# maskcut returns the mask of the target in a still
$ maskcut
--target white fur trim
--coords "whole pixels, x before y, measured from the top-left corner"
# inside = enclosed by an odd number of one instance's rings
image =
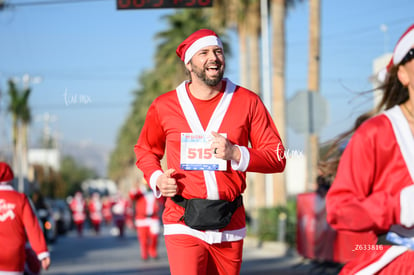
[[[23,275],[23,271],[0,271],[0,275]]]
[[[414,45],[414,29],[412,29],[406,34],[401,39],[396,46],[394,50],[393,61],[395,65],[400,63],[405,56]]]
[[[12,186],[8,185],[0,185],[0,190],[4,191],[5,190],[11,191],[14,190]]]
[[[399,106],[396,106],[384,112],[389,119],[392,125],[395,136],[404,160],[411,177],[412,182],[414,183],[414,139],[407,121],[404,116]],[[414,197],[414,185],[406,187],[402,189],[400,196],[400,205],[401,209],[400,214],[400,218],[401,224],[405,226],[410,227],[414,225],[414,217],[412,214],[414,207],[414,202],[412,198]]]
[[[227,79],[223,79],[226,81],[226,88],[224,94],[213,113],[211,117],[208,125],[205,131],[204,130],[192,103],[187,93],[186,86],[186,81],[182,82],[176,89],[178,99],[181,107],[188,123],[193,133],[204,133],[202,134],[210,133],[213,131],[218,132],[220,126],[226,113],[231,101],[236,85]],[[207,199],[219,199],[218,188],[216,179],[214,171],[203,171],[206,185],[207,193]]]
[[[232,160],[231,163],[232,169],[238,171],[242,171],[242,172],[246,171],[247,168],[250,160],[250,154],[248,149],[244,146],[234,145],[240,150],[241,156],[239,163],[236,163],[238,162]]]
[[[41,261],[46,258],[49,257],[50,257],[50,256],[49,252],[43,252],[37,255],[37,256],[40,261]]]
[[[193,229],[185,225],[181,224],[164,224],[164,235],[168,235],[183,234],[192,236],[202,240],[210,244],[217,243],[228,242],[242,240],[246,235],[246,227],[236,230],[224,231],[222,232],[210,230],[206,231],[201,231]]]
[[[391,246],[379,259],[379,260],[369,265],[358,272],[354,275],[372,275],[376,273],[399,256],[408,250],[408,248],[403,246]]]
[[[150,180],[150,186],[153,191],[154,194],[156,198],[160,198],[161,197],[161,193],[158,189],[156,184],[157,180],[163,173],[161,170],[157,170],[151,175]]]
[[[201,38],[197,40],[189,47],[185,53],[184,63],[187,64],[191,59],[194,55],[197,52],[203,48],[209,46],[218,46],[221,48],[223,48],[221,40],[216,36],[212,35],[208,36],[206,36]]]
[[[403,158],[411,176],[412,181],[414,184],[414,138],[411,132],[409,124],[401,110],[400,106],[394,106],[394,107],[384,112],[386,116],[390,119],[397,141],[400,147]]]
[[[403,226],[408,227],[412,227],[414,224],[414,215],[412,215],[414,208],[414,185],[411,185],[404,188],[403,188],[400,194],[400,208],[401,206],[400,215],[400,221]]]

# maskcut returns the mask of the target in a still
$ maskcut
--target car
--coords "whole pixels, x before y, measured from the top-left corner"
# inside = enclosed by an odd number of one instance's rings
[[[72,213],[66,201],[62,199],[53,199],[49,200],[48,201],[52,209],[53,215],[57,228],[57,230],[58,234],[63,235],[70,231],[73,227]]]
[[[29,199],[29,201],[31,205],[33,210],[34,210],[44,234],[45,240],[49,243],[53,243],[56,241],[57,237],[57,228],[56,223],[53,217],[53,213],[51,208],[49,204],[45,201],[44,203],[36,205],[32,200],[33,199]]]
[[[58,234],[56,222],[53,216],[53,212],[50,206],[46,207],[48,208],[41,208],[37,209],[38,216],[40,220],[43,225],[45,238],[48,243],[53,243],[56,241]]]

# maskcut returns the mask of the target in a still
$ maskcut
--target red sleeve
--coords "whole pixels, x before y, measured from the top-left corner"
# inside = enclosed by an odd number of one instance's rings
[[[164,154],[165,146],[165,142],[166,138],[161,125],[158,114],[156,105],[157,99],[151,105],[147,113],[144,125],[142,129],[137,143],[134,147],[134,151],[136,155],[137,160],[136,165],[139,169],[143,171],[144,177],[149,184],[151,175],[157,170],[161,170],[161,166],[160,161]]]
[[[250,153],[250,162],[247,171],[251,172],[272,173],[281,172],[284,170],[286,163],[286,159],[284,153],[284,147],[278,131],[269,113],[258,96],[252,109],[252,116],[250,134],[251,148],[249,149]]]
[[[22,209],[23,221],[26,232],[30,243],[33,249],[36,253],[38,255],[42,253],[48,252],[47,245],[41,228],[38,220],[28,200],[25,195],[23,202]]]
[[[334,228],[339,230],[362,231],[368,231],[372,230],[377,234],[381,234],[388,230],[392,223],[396,223],[396,213],[399,212],[399,194],[393,194],[383,188],[378,187],[380,183],[381,171],[382,169],[378,159],[385,156],[379,156],[378,147],[379,142],[375,135],[381,134],[379,131],[367,131],[366,128],[356,132],[350,141],[341,158],[336,177],[326,197],[327,207],[327,220]],[[388,180],[384,180],[386,186]]]

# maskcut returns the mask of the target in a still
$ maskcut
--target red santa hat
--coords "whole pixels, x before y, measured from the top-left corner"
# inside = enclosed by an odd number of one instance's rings
[[[14,175],[12,170],[10,166],[5,162],[0,162],[0,184],[5,184],[9,182],[14,179]]]
[[[222,42],[218,36],[214,31],[207,29],[200,29],[192,34],[188,37],[177,47],[176,52],[182,61],[186,64],[189,62],[196,52],[205,47],[210,46],[218,46],[221,48],[223,48]]]
[[[405,31],[398,41],[394,49],[391,59],[386,67],[378,73],[378,79],[383,82],[386,78],[387,74],[393,66],[397,65],[403,60],[406,55],[414,45],[414,24],[413,24]]]

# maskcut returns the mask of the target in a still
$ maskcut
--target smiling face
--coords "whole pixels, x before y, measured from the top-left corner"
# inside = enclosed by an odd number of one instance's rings
[[[207,46],[198,51],[192,58],[190,62],[186,66],[189,71],[191,75],[191,78],[194,82],[196,79],[200,80],[209,86],[215,86],[219,84],[223,77],[224,73],[225,64],[225,60],[222,47],[216,46]]]

